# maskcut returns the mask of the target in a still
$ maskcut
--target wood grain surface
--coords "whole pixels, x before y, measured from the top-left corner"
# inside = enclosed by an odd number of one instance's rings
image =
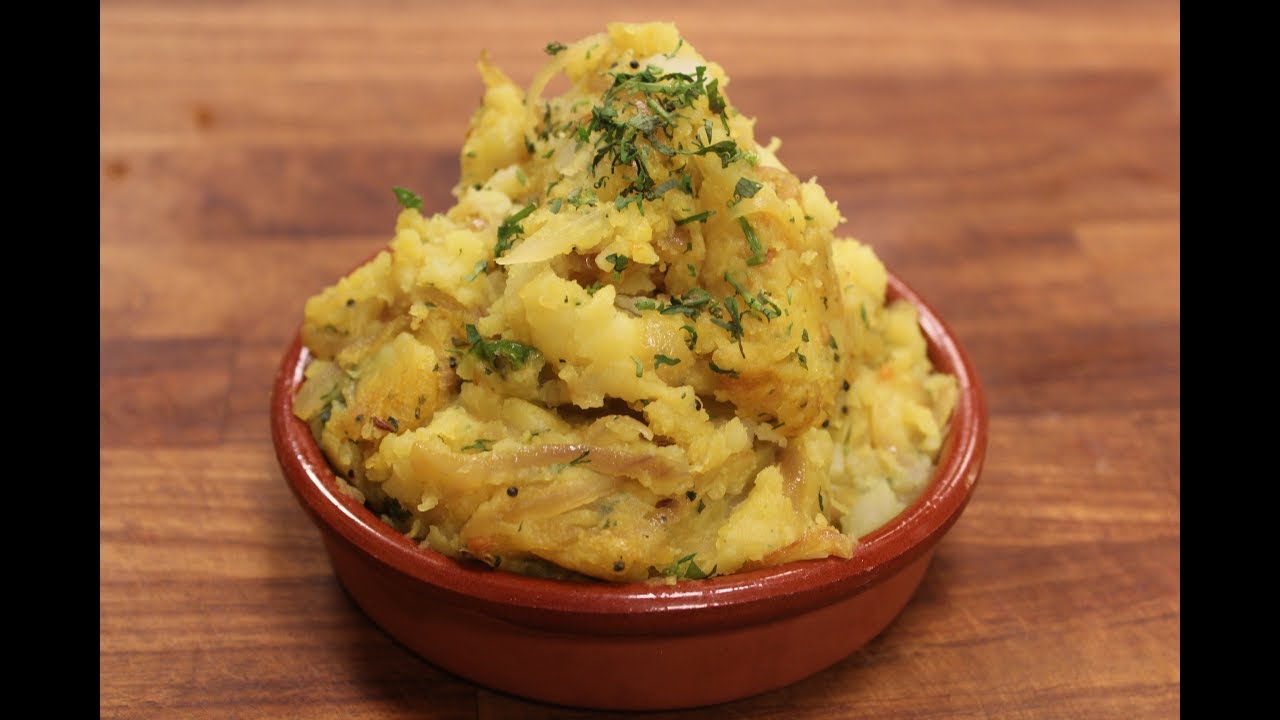
[[[482,49],[521,84],[544,62],[543,45],[596,33],[610,20],[671,19],[701,52],[727,68],[732,102],[758,119],[757,136],[783,138],[781,157],[800,177],[816,176],[848,219],[841,232],[863,240],[940,311],[964,342],[989,393],[991,429],[987,466],[971,505],[941,546],[917,596],[880,638],[839,664],[792,687],[721,706],[658,716],[689,718],[1172,718],[1180,713],[1180,23],[1177,3],[974,0],[653,2],[620,6],[597,2],[102,2],[100,31],[100,716],[106,718],[588,718],[596,713],[543,706],[475,687],[418,659],[369,623],[335,581],[316,530],[295,501],[275,464],[266,405],[274,369],[300,320],[303,301],[389,241],[397,209],[390,186],[421,188],[430,212],[448,207],[463,133],[483,89],[474,65]]]

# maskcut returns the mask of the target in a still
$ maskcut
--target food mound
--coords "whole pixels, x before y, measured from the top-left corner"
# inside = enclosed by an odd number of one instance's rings
[[[904,509],[927,485],[958,393],[955,379],[932,369],[914,307],[901,301],[886,304],[887,271],[868,246],[833,235],[843,218],[815,180],[801,182],[776,157],[779,141],[758,145],[750,119],[729,103],[725,71],[701,57],[670,23],[619,24],[570,45],[547,44],[550,59],[524,92],[482,55],[478,64],[486,89],[462,145],[455,206],[440,214],[424,215],[421,199],[409,189],[394,188],[402,206],[389,248],[306,302],[302,339],[313,357],[295,402],[346,491],[422,546],[508,571],[548,577],[621,581],[700,579],[805,559],[851,556],[859,539]],[[543,95],[561,74],[569,89],[555,98]]]

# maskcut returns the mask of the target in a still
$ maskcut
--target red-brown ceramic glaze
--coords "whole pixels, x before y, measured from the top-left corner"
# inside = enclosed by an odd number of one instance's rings
[[[320,530],[337,577],[367,616],[411,650],[440,667],[492,689],[551,703],[601,709],[667,709],[700,706],[746,697],[798,681],[848,656],[884,629],[905,606],[920,583],[937,544],[966,506],[981,471],[987,442],[987,414],[984,395],[969,358],[944,321],[910,288],[891,274],[888,298],[904,298],[916,306],[934,367],[957,376],[960,393],[934,479],[919,499],[884,527],[861,540],[852,558],[816,560],[672,585],[579,583],[518,576],[422,549],[342,492],[305,423],[292,415],[293,400],[310,357],[297,336],[284,356],[275,381],[270,409],[273,438],[285,479]]]

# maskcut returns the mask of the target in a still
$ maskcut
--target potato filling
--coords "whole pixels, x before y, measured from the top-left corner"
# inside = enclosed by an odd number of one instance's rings
[[[499,570],[570,579],[677,582],[806,559],[851,556],[859,539],[903,510],[927,485],[957,397],[956,381],[932,368],[913,306],[886,300],[887,270],[869,247],[835,232],[844,219],[815,179],[801,181],[778,160],[779,140],[758,144],[751,119],[729,103],[724,69],[702,57],[669,23],[621,24],[568,45],[551,43],[547,64],[523,90],[482,56],[477,65],[486,89],[463,142],[453,207],[428,215],[412,189],[394,188],[402,206],[389,247],[306,302],[302,339],[313,356],[295,403],[346,490],[424,547],[484,562]],[[569,82],[563,95],[543,96],[549,81],[562,74]]]

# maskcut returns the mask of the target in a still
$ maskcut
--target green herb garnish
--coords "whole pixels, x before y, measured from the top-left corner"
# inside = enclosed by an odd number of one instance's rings
[[[627,171],[627,183],[619,192],[614,206],[620,210],[633,202],[643,214],[643,200],[653,200],[673,188],[692,195],[692,177],[681,168],[660,184],[654,176],[647,159],[651,150],[665,156],[718,154],[725,166],[743,155],[736,143],[729,139],[713,145],[700,144],[694,151],[671,147],[668,143],[674,136],[680,110],[692,106],[697,98],[706,96],[712,112],[719,114],[727,129],[726,107],[715,80],[708,82],[705,66],[698,66],[693,74],[665,71],[661,67],[650,65],[635,72],[614,72],[612,85],[603,95],[601,103],[592,108],[590,122],[579,130],[578,140],[584,143],[595,137],[595,153],[591,162],[591,172],[595,173],[602,162],[608,161],[610,174]]]
[[[519,223],[531,214],[536,207],[535,203],[531,203],[519,211],[503,220],[497,231],[497,241],[494,251],[494,258],[498,257],[511,248],[514,243],[515,238],[524,232],[523,228]]]
[[[660,309],[660,313],[665,315],[680,314],[696,319],[700,312],[710,304],[714,306],[715,302],[705,290],[699,287],[693,287],[681,297],[672,298],[671,305]]]
[[[764,262],[765,256],[763,248],[752,227],[745,216],[739,216],[738,221],[752,254],[747,261],[747,265],[758,265]]]
[[[400,205],[404,208],[409,209],[422,209],[423,202],[422,198],[413,192],[403,187],[395,186],[392,191]]]
[[[630,258],[624,255],[614,254],[607,255],[605,259],[613,264],[613,268],[616,276],[620,276],[621,272],[627,267],[630,261]]]
[[[679,219],[675,221],[675,226],[680,226],[694,222],[704,222],[716,212],[713,210],[707,210],[702,212]]]
[[[496,441],[483,438],[478,438],[475,442],[460,449],[463,452],[473,451],[478,452],[487,452],[491,450],[491,446]]]
[[[712,322],[730,333],[731,337],[739,347],[741,356],[745,358],[745,351],[742,343],[744,331],[742,320],[743,315],[735,297],[730,295],[723,301],[723,306],[731,318],[727,321],[720,317],[712,317]]]
[[[735,378],[739,377],[738,371],[730,369],[721,368],[711,361],[709,361],[709,366],[712,371],[721,374],[725,374]]]
[[[566,463],[559,463],[551,465],[550,468],[553,473],[558,473],[566,468],[589,463],[591,461],[587,458],[591,450],[584,450],[582,453],[572,460]]]
[[[763,186],[761,183],[755,182],[745,177],[741,177],[737,182],[732,200],[728,203],[731,208],[743,199],[754,197]]]
[[[666,568],[661,571],[663,576],[673,577],[687,579],[704,579],[709,577],[715,573],[717,565],[709,571],[704,572],[696,563],[693,559],[696,554],[689,554],[679,559]]]
[[[686,324],[681,326],[681,328],[688,336],[686,343],[687,347],[692,351],[697,343],[698,333],[694,327]]]
[[[719,91],[718,80],[714,80],[707,85],[708,106],[710,110],[720,116],[723,125],[727,134],[729,131],[726,112],[727,108],[727,103],[725,99]]]
[[[331,416],[334,402],[337,402],[346,405],[346,399],[341,387],[335,384],[329,391],[322,396],[323,406],[319,414],[319,418],[322,424],[327,423]]]
[[[580,188],[565,198],[567,202],[575,207],[575,209],[579,209],[583,206],[595,206],[599,200],[594,190],[587,188]]]
[[[536,348],[514,341],[502,339],[492,340],[486,340],[482,338],[473,324],[466,324],[465,329],[470,347],[469,352],[496,369],[498,359],[503,359],[515,369],[519,369],[525,365],[533,354],[538,352]]]
[[[733,286],[751,310],[763,316],[767,320],[781,316],[781,310],[779,306],[768,298],[768,293],[761,291],[754,298],[736,281],[727,270],[724,275],[726,282]]]
[[[676,365],[680,363],[679,359],[669,357],[662,354],[655,354],[654,359],[654,367],[655,371],[662,365]]]

